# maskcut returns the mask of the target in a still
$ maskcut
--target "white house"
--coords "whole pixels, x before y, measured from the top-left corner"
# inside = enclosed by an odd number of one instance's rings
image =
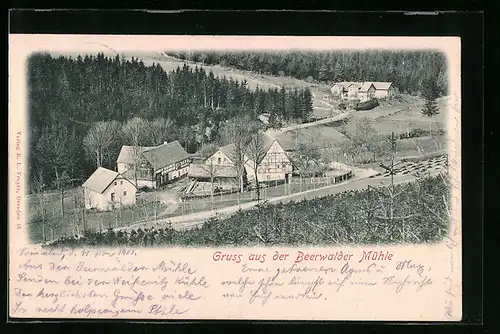
[[[354,82],[355,83],[350,83],[347,87],[347,98],[350,99],[358,99],[358,92],[362,85],[362,83]]]
[[[178,141],[173,141],[154,147],[145,147],[123,146],[117,160],[117,169],[119,173],[124,175],[137,184],[138,188],[145,187],[152,188],[156,188],[164,184],[174,181],[187,175],[191,159],[188,154],[182,147]]]
[[[340,82],[333,85],[331,89],[332,94],[336,97],[344,99],[358,99],[362,101],[368,100],[373,97],[378,98],[385,98],[393,96],[395,93],[395,89],[394,85],[390,82]]]
[[[265,152],[262,159],[256,163],[250,158],[247,159],[245,166],[249,180],[255,180],[254,166],[257,165],[257,175],[259,182],[267,181],[284,180],[288,181],[288,179],[292,177],[293,168],[291,160],[281,145],[276,139],[264,133],[258,133],[263,137],[262,141],[264,145],[262,152]]]
[[[125,177],[117,172],[101,167],[99,167],[85,182],[82,186],[84,190],[85,207],[88,209],[95,208],[99,210],[109,210],[115,207],[130,205],[136,204],[136,195],[137,189],[134,184]]]
[[[277,140],[261,132],[258,134],[262,136],[263,148],[262,146],[263,157],[257,164],[257,176],[260,181],[288,180],[292,175],[292,163],[284,149],[281,146]],[[235,144],[231,144],[220,148],[204,162],[216,166],[235,166],[233,159],[235,152]],[[245,170],[250,181],[255,179],[254,167],[255,165],[251,158],[251,152],[244,155],[245,165]]]
[[[334,84],[331,89],[331,92],[333,96],[338,98],[345,99],[356,99],[357,97],[358,92],[362,85],[362,83],[356,82],[341,82]]]
[[[372,82],[365,82],[361,87],[358,92],[358,99],[361,101],[365,101],[370,100],[370,99],[375,97],[376,93],[376,89]]]
[[[394,96],[395,92],[395,90],[394,85],[390,82],[372,82],[376,90],[375,93],[375,97],[378,98],[385,98],[389,97]]]

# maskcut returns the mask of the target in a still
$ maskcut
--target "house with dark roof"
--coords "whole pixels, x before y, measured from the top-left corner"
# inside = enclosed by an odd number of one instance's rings
[[[173,182],[187,175],[191,159],[189,155],[183,148],[178,141],[173,141],[154,147],[145,147],[123,146],[117,160],[117,167],[118,173],[122,174],[134,182],[138,188],[146,187],[151,188],[156,188],[162,185]]]
[[[132,182],[123,175],[111,170],[101,167],[99,167],[83,184],[85,204],[86,209],[90,209],[94,208],[100,210],[108,210],[117,207],[135,204],[137,188]]]

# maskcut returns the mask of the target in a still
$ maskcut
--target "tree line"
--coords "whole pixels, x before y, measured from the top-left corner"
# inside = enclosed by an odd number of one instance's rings
[[[118,55],[109,58],[102,54],[71,57],[67,56],[54,57],[48,53],[33,54],[28,61],[28,86],[30,145],[29,173],[31,186],[35,178],[43,173],[44,185],[49,188],[60,188],[60,182],[80,183],[92,173],[97,165],[113,169],[120,145],[133,145],[131,134],[134,125],[141,130],[141,142],[145,145],[159,145],[165,140],[179,140],[189,153],[193,153],[206,143],[213,143],[219,139],[220,130],[228,120],[245,114],[255,120],[260,113],[270,113],[273,125],[283,121],[307,119],[312,112],[312,93],[308,90],[262,89],[250,90],[245,81],[240,82],[230,78],[218,77],[200,67],[183,66],[167,73],[158,63],[148,66],[136,58],[127,59]],[[97,137],[103,142],[103,147],[95,149]]]
[[[304,80],[331,83],[345,81],[392,81],[401,93],[416,94],[421,93],[422,81],[429,77],[435,78],[439,83],[440,94],[447,95],[447,67],[446,56],[442,53],[435,51],[401,51],[379,50],[365,50],[363,51],[328,51],[318,52],[296,51],[266,52],[212,52],[208,51],[182,52],[166,52],[166,54],[183,60],[189,60],[211,65],[215,64],[245,70],[279,76],[288,76]]]

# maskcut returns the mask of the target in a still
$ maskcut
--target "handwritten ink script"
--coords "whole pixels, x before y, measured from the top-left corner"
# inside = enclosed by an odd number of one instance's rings
[[[159,319],[180,318],[213,318],[221,315],[213,305],[222,305],[232,312],[243,306],[265,310],[291,303],[326,309],[334,303],[338,304],[338,298],[365,295],[382,300],[395,296],[404,301],[419,294],[426,296],[433,293],[436,280],[433,269],[429,264],[409,258],[402,258],[387,250],[367,250],[357,251],[339,250],[325,251],[297,250],[288,252],[269,250],[260,252],[205,250],[206,257],[201,261],[180,261],[179,258],[189,258],[187,249],[181,253],[170,250],[148,250],[122,249],[108,250],[63,248],[59,249],[46,249],[34,247],[18,248],[10,280],[10,308],[12,317],[26,317],[123,318]],[[143,252],[154,252],[155,256],[146,256]]]
[[[341,251],[311,254],[306,252],[298,251],[294,254],[281,254],[277,252],[272,257],[267,254],[249,254],[248,259],[251,263],[242,263],[239,270],[234,277],[222,280],[220,284],[222,288],[221,297],[229,299],[242,299],[249,303],[259,303],[265,305],[277,300],[327,300],[331,298],[335,298],[335,294],[348,287],[356,286],[368,289],[373,288],[391,291],[397,294],[406,290],[419,291],[434,283],[431,273],[431,267],[411,260],[391,261],[394,254],[387,252],[365,251],[360,255],[356,256],[352,253],[345,253]],[[244,254],[225,254],[218,251],[213,254],[213,261],[233,261],[239,263],[244,259]],[[263,265],[268,258],[273,262],[282,262],[278,265]],[[293,261],[284,261],[289,258]]]
[[[112,317],[130,317],[134,315],[145,317],[174,317],[188,314],[192,308],[203,300],[205,291],[212,285],[207,278],[189,263],[176,261],[158,256],[156,261],[146,264],[137,260],[138,253],[134,250],[125,249],[109,251],[91,250],[21,248],[17,253],[21,263],[17,266],[15,276],[11,277],[12,316],[21,316],[25,314],[35,314],[41,316]]]

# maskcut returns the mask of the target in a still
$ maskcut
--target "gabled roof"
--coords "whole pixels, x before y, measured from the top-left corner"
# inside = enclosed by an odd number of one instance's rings
[[[143,155],[155,170],[162,168],[183,160],[189,158],[188,154],[177,140],[172,142],[166,143],[150,149],[143,151]]]
[[[101,194],[117,177],[118,177],[119,173],[102,167],[99,167],[84,183],[82,186],[83,187]]]
[[[372,82],[372,83],[377,90],[388,90],[392,84],[392,82]]]
[[[267,152],[271,147],[275,140],[276,139],[270,136],[266,133],[262,132],[259,132],[259,135],[262,137],[264,145],[264,150],[267,154]]]
[[[362,87],[362,83],[356,82],[352,82],[348,84],[347,87],[347,88],[351,86],[352,85],[354,85],[357,89],[358,87],[358,89]]]
[[[172,141],[174,142],[165,143],[155,147],[138,147],[142,155],[151,165],[156,170],[188,158],[189,156],[187,152],[182,147],[178,141]],[[118,157],[117,163],[121,163],[134,164],[134,146],[123,146]]]
[[[368,91],[373,84],[372,82],[364,82],[360,89],[359,88],[359,92],[368,92]],[[374,87],[376,90],[375,86]]]
[[[358,88],[358,89],[362,87],[363,84],[359,82],[338,82],[333,85],[332,88],[346,90],[350,87],[349,86],[353,85]]]
[[[117,163],[122,163],[133,164],[135,160],[134,157],[134,147],[132,146],[128,146],[124,145],[121,149],[119,155],[117,159]],[[142,152],[153,148],[155,147],[138,147],[141,153]]]
[[[259,131],[258,134],[262,138],[263,144],[263,151],[267,153],[270,148],[276,139],[267,134],[263,132]],[[234,155],[236,147],[234,143],[230,144],[222,147],[220,147],[218,151],[222,152],[229,160],[232,160],[232,156]]]
[[[234,154],[235,148],[236,147],[234,143],[228,145],[220,147],[218,151],[221,151],[227,158],[231,160],[232,155]],[[216,153],[215,151],[214,155]]]

